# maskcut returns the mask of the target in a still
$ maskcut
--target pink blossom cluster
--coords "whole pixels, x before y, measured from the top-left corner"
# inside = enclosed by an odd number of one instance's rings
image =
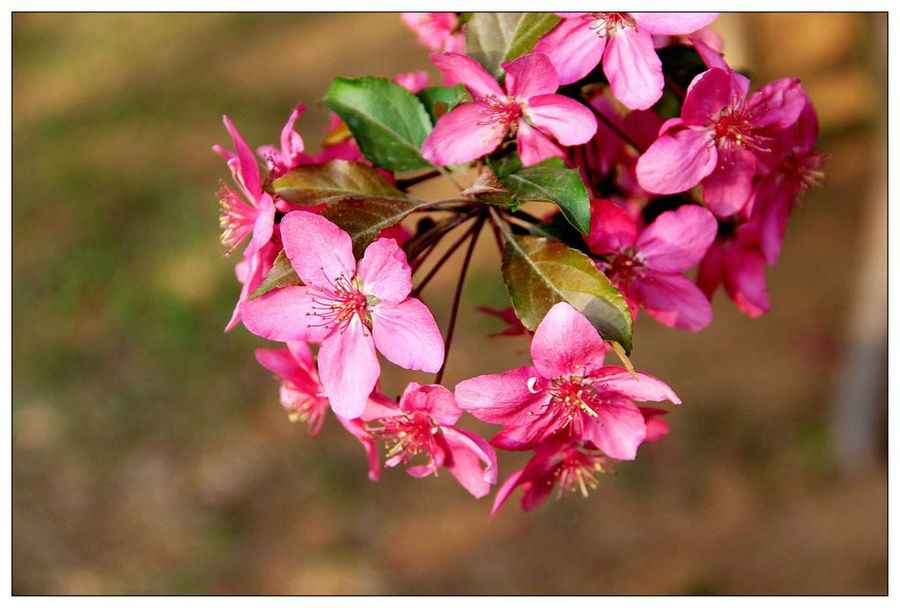
[[[446,386],[441,383],[456,320],[460,290],[455,294],[451,321],[444,334],[420,294],[431,275],[414,285],[413,276],[433,248],[420,245],[472,220],[460,288],[481,226],[491,225],[502,254],[523,234],[555,234],[577,256],[586,257],[622,303],[628,326],[641,310],[664,326],[697,332],[712,322],[711,298],[720,285],[740,311],[754,318],[770,309],[765,272],[779,257],[788,219],[800,194],[820,176],[816,110],[797,79],[784,78],[753,90],[749,79],[725,63],[721,40],[711,28],[715,13],[568,13],[547,17],[551,26],[521,56],[504,58],[495,71],[466,49],[467,21],[454,13],[415,13],[402,18],[427,48],[447,90],[460,91],[457,103],[435,106],[434,122],[418,151],[432,171],[412,177],[362,153],[372,144],[357,124],[332,114],[325,144],[311,155],[296,128],[305,106],[295,106],[276,144],[252,149],[228,117],[224,118],[232,148],[213,147],[226,161],[233,182],[220,188],[222,241],[231,252],[242,248],[234,271],[242,288],[227,330],[241,324],[253,334],[283,344],[255,351],[258,362],[280,380],[280,402],[292,421],[307,423],[310,436],[318,435],[330,413],[365,448],[369,479],[378,480],[382,468],[403,465],[412,477],[428,477],[445,468],[473,497],[488,496],[499,477],[497,451],[525,451],[532,455],[523,468],[506,474],[495,495],[492,514],[520,487],[522,508],[533,510],[553,493],[588,492],[617,462],[634,460],[641,445],[667,436],[666,409],[639,404],[682,401],[666,383],[634,368],[618,342],[603,333],[581,300],[558,298],[528,330],[525,310],[480,308],[507,323],[499,335],[530,342],[530,362],[506,371],[496,370]],[[298,203],[272,185],[303,167],[362,167],[383,186],[406,194],[408,184],[444,177],[461,189],[457,198],[419,205],[416,211],[437,216],[411,230],[397,221],[357,250],[349,229],[326,212],[334,197]],[[519,210],[498,167],[508,160],[525,169],[547,166],[547,160],[560,159],[559,171],[574,171],[583,187],[590,226],[579,234],[558,212],[540,219]],[[380,355],[393,366],[437,375],[432,385],[410,382],[395,400],[382,388]],[[696,72],[682,88],[668,71],[663,57],[674,50],[696,57]],[[428,89],[429,74],[410,71],[392,80],[412,96]],[[257,295],[283,254],[294,279]],[[470,418],[496,427],[489,440],[465,425]],[[506,279],[511,295],[521,287]]]

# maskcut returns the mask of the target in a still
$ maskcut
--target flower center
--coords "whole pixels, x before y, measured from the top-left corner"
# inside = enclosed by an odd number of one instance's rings
[[[824,176],[823,172],[818,169],[824,160],[824,155],[815,153],[795,153],[790,154],[783,160],[780,168],[784,179],[790,186],[795,194],[799,194],[811,187],[820,185]]]
[[[313,302],[312,309],[307,315],[317,317],[322,321],[317,324],[310,324],[309,327],[320,326],[330,327],[344,331],[356,315],[365,327],[370,329],[369,302],[366,296],[360,289],[359,281],[355,275],[349,279],[342,274],[333,280],[329,280],[328,286],[317,286],[309,287]]]
[[[521,106],[518,102],[505,98],[501,99],[496,95],[492,94],[478,101],[484,107],[483,118],[477,124],[481,126],[496,123],[501,123],[507,130],[521,118],[523,114]]]
[[[601,453],[583,451],[575,446],[566,450],[560,463],[553,473],[559,484],[556,496],[558,500],[566,492],[572,493],[578,490],[584,497],[588,496],[589,490],[596,489],[599,484],[599,475],[606,472],[606,459]]]
[[[281,399],[283,407],[288,413],[289,420],[293,423],[307,423],[310,435],[315,436],[321,430],[326,412],[329,408],[329,403],[323,394],[312,395],[302,390],[289,382],[285,382],[281,390]]]
[[[727,106],[713,121],[714,135],[717,146],[721,148],[733,147],[763,151],[762,144],[764,139],[756,134],[752,119],[752,112],[748,109],[746,104],[741,101]]]
[[[220,238],[222,243],[229,248],[228,253],[232,252],[253,230],[257,215],[257,210],[246,202],[235,192],[223,184],[219,192],[220,210],[219,220],[222,233]]]
[[[589,26],[599,37],[608,37],[615,34],[619,29],[632,28],[636,27],[636,21],[627,13],[592,13],[587,16],[590,21]]]
[[[406,414],[399,416],[379,419],[380,426],[366,426],[366,430],[384,442],[386,451],[386,465],[392,467],[398,464],[408,462],[421,453],[427,454],[429,464],[434,464],[434,456],[439,450],[434,436],[439,432],[439,427],[433,424],[429,416],[420,413],[410,415]]]
[[[590,378],[579,376],[566,376],[552,380],[548,391],[551,396],[549,407],[555,415],[564,419],[564,425],[567,426],[575,420],[581,420],[582,414],[594,418],[598,417],[597,410],[603,404],[603,400],[599,398],[596,392],[592,387]]]

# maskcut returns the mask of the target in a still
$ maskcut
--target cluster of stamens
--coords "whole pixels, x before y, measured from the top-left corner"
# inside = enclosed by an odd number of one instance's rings
[[[356,277],[347,278],[342,274],[334,279],[328,279],[328,286],[310,286],[310,292],[312,296],[312,311],[307,313],[307,316],[317,317],[321,322],[308,324],[309,327],[334,327],[343,332],[355,316],[359,317],[365,329],[370,326],[370,320],[368,316],[368,301],[366,295],[360,291]]]
[[[616,33],[619,29],[623,29],[627,27],[634,28],[636,24],[635,20],[627,13],[591,13],[589,26],[599,37],[607,37]]]
[[[753,118],[753,112],[743,100],[733,100],[713,121],[715,143],[720,148],[733,147],[758,151],[762,152],[767,150],[764,146],[765,138],[756,133]]]
[[[379,419],[380,426],[367,425],[366,429],[369,433],[383,441],[385,445],[387,463],[389,467],[401,463],[406,463],[419,454],[424,453],[428,456],[429,464],[434,462],[433,456],[437,451],[435,436],[440,430],[424,413]]]
[[[228,249],[229,254],[252,232],[256,219],[257,210],[248,204],[232,190],[223,184],[219,192],[219,222],[222,232],[220,240]]]
[[[566,492],[571,493],[578,491],[586,498],[590,490],[596,489],[599,484],[599,476],[607,471],[604,465],[605,459],[601,454],[581,451],[577,448],[573,447],[566,450],[562,461],[554,471],[553,476],[558,482],[556,498],[561,498]]]
[[[311,395],[298,389],[291,384],[286,383],[282,389],[283,400],[288,411],[289,420],[293,423],[304,423],[308,424],[310,434],[315,435],[319,432],[324,422],[324,418],[328,408],[328,401],[321,395]]]
[[[476,123],[481,126],[497,123],[500,123],[508,130],[514,126],[523,113],[520,104],[513,100],[500,98],[496,95],[492,94],[479,100],[479,102],[487,111],[483,114],[484,118]]]
[[[548,390],[551,398],[548,407],[553,415],[562,419],[564,428],[572,424],[574,432],[580,432],[580,425],[583,414],[593,418],[598,418],[597,409],[603,405],[592,385],[590,378],[579,376],[566,376],[552,380]]]

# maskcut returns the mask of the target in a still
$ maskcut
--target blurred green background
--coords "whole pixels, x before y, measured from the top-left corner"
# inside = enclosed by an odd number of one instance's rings
[[[587,500],[572,496],[525,515],[512,503],[490,524],[488,500],[475,501],[448,475],[415,481],[400,470],[387,471],[378,485],[367,481],[361,447],[331,419],[315,441],[289,422],[278,404],[277,383],[252,358],[261,341],[241,329],[222,334],[239,289],[218,239],[216,189],[228,173],[210,145],[229,142],[219,116],[228,113],[253,145],[274,142],[294,103],[311,106],[298,127],[312,149],[323,135],[325,112],[314,104],[334,76],[384,75],[429,67],[426,55],[394,14],[14,14],[13,18],[13,590],[17,594],[196,593],[886,593],[886,487],[883,377],[851,401],[851,420],[863,420],[863,449],[847,450],[835,438],[848,431],[834,404],[857,374],[851,364],[861,343],[875,352],[859,369],[884,369],[879,340],[886,334],[878,310],[886,280],[877,237],[885,232],[885,15],[724,15],[718,22],[730,61],[752,69],[756,85],[790,74],[801,78],[819,108],[828,160],[826,186],[809,192],[791,223],[781,263],[769,273],[773,312],[752,322],[718,294],[713,325],[697,335],[666,329],[642,316],[635,331],[635,363],[672,384],[685,403],[668,417],[673,430],[667,441],[642,447],[638,462],[624,464]],[[504,370],[527,359],[525,341],[486,338],[500,323],[473,312],[476,305],[505,305],[492,242],[483,237],[463,303],[463,316],[445,380],[450,385],[470,375]],[[430,285],[424,296],[445,328],[453,273]],[[502,455],[502,478],[522,462],[520,455]],[[389,390],[415,376],[390,371]]]

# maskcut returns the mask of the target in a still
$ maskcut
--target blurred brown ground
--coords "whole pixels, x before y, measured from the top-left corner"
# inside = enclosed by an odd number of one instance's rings
[[[668,381],[685,401],[669,418],[673,431],[667,441],[643,447],[637,462],[624,464],[587,500],[571,497],[525,515],[512,503],[490,524],[488,500],[474,501],[447,475],[418,481],[391,470],[378,485],[367,482],[360,446],[332,422],[314,442],[280,412],[275,381],[252,360],[259,341],[242,330],[221,334],[238,289],[217,239],[215,190],[227,172],[208,146],[228,142],[218,116],[228,112],[253,145],[274,141],[294,102],[311,106],[299,127],[310,147],[321,137],[325,112],[314,104],[333,76],[384,75],[429,67],[425,53],[393,15],[84,15],[16,14],[14,18],[13,584],[15,593],[388,593],[877,594],[886,592],[886,476],[884,459],[849,476],[838,472],[829,412],[854,304],[852,280],[862,262],[865,209],[885,173],[884,15],[725,15],[720,21],[757,85],[790,74],[801,78],[819,108],[823,129],[821,147],[830,153],[825,187],[809,192],[789,228],[781,263],[769,273],[773,311],[755,322],[742,316],[719,294],[713,326],[698,335],[666,329],[642,317],[634,332],[636,365]],[[498,324],[473,312],[475,305],[505,305],[492,242],[482,237],[446,379],[448,385],[473,374],[506,369],[527,359],[525,342],[484,338]],[[451,275],[426,289],[425,297],[445,327],[452,283]],[[396,391],[411,376],[390,371],[387,386]],[[503,454],[502,477],[522,458]]]

